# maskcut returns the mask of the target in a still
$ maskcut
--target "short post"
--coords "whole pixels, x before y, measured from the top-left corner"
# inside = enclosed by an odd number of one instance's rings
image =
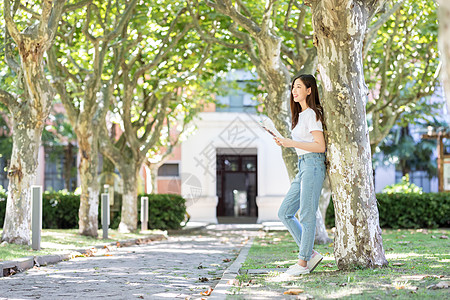
[[[110,213],[109,200],[109,194],[107,193],[102,193],[101,196],[101,202],[102,200],[101,207],[102,219],[103,239],[108,239],[108,229],[110,222],[109,217]]]
[[[42,186],[33,185],[31,188],[32,206],[32,250],[40,250],[42,223]]]
[[[142,231],[146,231],[148,228],[148,212],[149,206],[148,197],[141,197],[141,229]]]

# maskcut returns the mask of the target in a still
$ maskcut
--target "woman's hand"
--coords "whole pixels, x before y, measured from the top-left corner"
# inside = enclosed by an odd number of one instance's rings
[[[275,136],[274,138],[273,138],[276,143],[278,146],[282,146],[282,145]]]
[[[293,147],[293,142],[295,142],[291,139],[287,138],[274,138],[275,142],[276,140],[277,145],[287,147]]]

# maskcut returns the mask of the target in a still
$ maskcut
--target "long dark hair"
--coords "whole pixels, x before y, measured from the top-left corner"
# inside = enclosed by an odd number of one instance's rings
[[[299,114],[302,110],[300,103],[294,101],[292,91],[296,80],[300,79],[307,88],[311,88],[311,92],[306,98],[306,103],[316,114],[316,120],[318,121],[320,120],[322,124],[324,124],[323,113],[323,109],[321,105],[320,106],[319,95],[317,85],[314,76],[309,74],[302,74],[297,76],[292,80],[291,89],[290,99],[290,103],[292,118],[292,129],[297,125],[298,121]]]

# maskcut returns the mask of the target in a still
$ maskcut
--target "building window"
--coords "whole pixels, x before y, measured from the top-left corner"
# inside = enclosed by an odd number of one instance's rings
[[[217,112],[239,112],[256,113],[256,107],[258,103],[257,101],[253,99],[253,95],[246,92],[245,89],[248,83],[249,82],[237,80],[237,89],[233,88],[229,89],[228,93],[222,96],[216,96],[219,103],[219,105],[215,107]]]
[[[158,169],[158,176],[179,176],[179,164],[177,163],[168,163],[164,164],[160,167]]]
[[[46,191],[52,190],[57,191],[65,189],[69,191],[74,191],[77,186],[76,149],[72,149],[72,151],[68,152],[66,147],[46,147],[45,160],[45,175],[44,186]],[[67,159],[71,160],[66,162]]]

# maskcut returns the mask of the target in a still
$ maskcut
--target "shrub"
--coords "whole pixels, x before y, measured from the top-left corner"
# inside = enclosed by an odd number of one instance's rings
[[[384,193],[380,193],[376,195],[378,204],[380,227],[387,228],[425,228],[450,227],[450,193],[425,193],[421,194],[415,193],[394,193],[390,194]],[[330,227],[335,227],[334,208],[331,202],[327,210],[326,225]]]
[[[154,229],[160,229],[164,230],[169,229],[177,229],[181,228],[181,223],[184,219],[186,214],[186,210],[185,199],[179,195],[173,194],[147,194],[141,196],[148,196],[149,200],[149,228]],[[138,202],[140,203],[140,199]]]
[[[80,196],[75,194],[62,192],[45,192],[43,196],[43,228],[50,229],[61,229],[78,228],[78,214],[80,203]],[[186,212],[185,200],[181,196],[172,194],[148,194],[149,202],[149,218],[150,228],[155,229],[178,229],[181,227],[180,223],[184,220]],[[110,209],[114,212],[110,222],[110,228],[116,229],[119,225],[121,214],[121,195],[115,193],[115,201],[114,206]],[[0,201],[0,229],[3,225],[6,209],[6,195],[0,192],[0,200],[4,198],[4,201]],[[101,207],[99,204],[99,228],[101,228]],[[138,208],[140,211],[140,196],[145,196],[141,194],[138,198]]]
[[[43,213],[42,227],[48,229],[65,229],[78,228],[78,212],[80,204],[80,196],[69,193],[61,192],[46,192],[43,194],[42,215]]]

